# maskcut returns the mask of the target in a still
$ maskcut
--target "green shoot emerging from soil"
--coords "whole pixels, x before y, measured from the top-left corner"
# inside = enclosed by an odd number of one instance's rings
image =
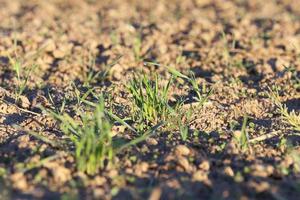
[[[180,118],[178,118],[178,123],[180,135],[182,140],[185,141],[188,139],[189,129],[190,122],[191,120],[192,112],[192,108],[189,109],[185,112],[182,111],[178,113],[179,112],[175,112],[179,114]]]
[[[48,111],[54,118],[60,122],[60,129],[75,148],[74,152],[76,160],[77,169],[90,175],[96,174],[99,170],[104,168],[106,164],[113,164],[113,159],[116,154],[122,150],[143,141],[153,134],[163,123],[159,123],[148,130],[136,138],[130,141],[121,143],[117,139],[113,138],[111,118],[112,119],[128,127],[128,129],[137,134],[137,131],[134,129],[123,120],[112,113],[105,110],[103,97],[99,97],[99,103],[94,103],[84,100],[83,101],[93,109],[94,113],[80,113],[80,120],[76,120],[67,114],[58,114],[52,111]],[[58,147],[62,147],[63,143],[60,142],[56,144],[57,143],[50,141],[43,141]],[[30,133],[38,138],[38,134],[30,132]]]
[[[142,56],[141,52],[142,48],[142,40],[140,35],[138,35],[135,39],[134,37],[133,45],[133,49],[135,60],[138,62],[142,60]]]
[[[234,139],[237,143],[238,144],[240,149],[243,150],[243,151],[248,149],[249,145],[249,139],[247,129],[247,125],[248,117],[245,115],[243,119],[243,122],[242,127],[240,131],[235,131],[234,134]]]
[[[21,59],[19,59],[19,57],[17,53],[17,40],[18,39],[14,38],[14,45],[13,43],[14,50],[14,54],[13,58],[12,56],[8,54],[9,61],[13,72],[14,72],[17,80],[15,91],[15,101],[18,102],[21,96],[27,87],[28,83],[31,73],[36,67],[34,64],[27,67],[25,67]]]
[[[168,66],[168,70],[173,76],[182,78],[186,80],[191,84],[193,92],[196,94],[196,97],[193,98],[199,103],[199,106],[201,106],[208,101],[209,96],[212,94],[213,90],[214,89],[208,89],[206,85],[204,83],[201,88],[198,83],[197,84],[195,76],[192,72],[191,74],[191,78],[185,75],[173,68],[169,67]]]
[[[280,98],[278,91],[278,88],[276,88],[273,90],[270,89],[269,96],[274,103],[277,107],[281,115],[283,120],[292,127],[292,129],[296,131],[300,131],[300,114],[298,114],[293,110],[290,112],[289,112],[287,107],[285,104],[281,103]]]
[[[183,142],[188,140],[189,132],[189,128],[192,121],[192,115],[194,110],[192,109],[195,108],[191,106],[188,108],[184,108],[184,100],[180,100],[176,105],[172,107],[172,111],[168,117],[167,122],[167,130],[171,132],[176,132],[178,131]]]
[[[130,84],[128,88],[132,96],[134,105],[133,108],[133,112],[136,120],[146,122],[146,124],[156,124],[158,121],[165,120],[167,116],[170,112],[170,107],[168,103],[168,93],[169,89],[172,79],[169,80],[166,86],[160,87],[159,79],[156,74],[154,81],[151,81],[149,77],[145,76],[137,78],[138,77],[134,77]]]
[[[90,174],[95,174],[99,169],[104,167],[104,163],[107,159],[108,162],[112,161],[114,153],[112,138],[111,127],[111,123],[107,118],[104,113],[104,102],[100,101],[97,105],[93,114],[91,115],[85,114],[81,114],[81,123],[75,120],[66,114],[60,115],[52,112],[51,114],[58,120],[61,122],[60,126],[62,131],[71,141],[75,147],[75,155],[77,167],[79,171],[87,172],[85,173]]]
[[[102,70],[97,71],[94,69],[96,64],[95,63],[95,58],[92,58],[92,56],[89,57],[91,57],[88,64],[88,71],[83,73],[83,82],[84,80],[83,86],[84,86],[88,88],[92,88],[92,85],[98,81],[100,82],[106,79],[109,75],[111,68],[112,67],[118,63],[122,57],[122,55],[120,55],[110,63],[104,66],[104,69]]]
[[[37,66],[32,66],[27,69],[24,69],[23,65],[22,67],[22,63],[20,60],[9,57],[10,63],[12,67],[12,69],[15,73],[17,81],[17,85],[15,91],[15,98],[16,102],[18,102],[20,97],[23,93],[27,87],[29,78],[31,73],[35,68]]]

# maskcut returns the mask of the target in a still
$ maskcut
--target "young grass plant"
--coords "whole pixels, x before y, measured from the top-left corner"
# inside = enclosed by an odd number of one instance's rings
[[[100,101],[95,108],[94,113],[90,115],[83,113],[81,115],[81,122],[79,122],[74,119],[67,114],[66,113],[62,115],[51,112],[52,116],[54,116],[60,123],[60,127],[63,133],[68,137],[75,147],[75,155],[77,167],[79,171],[82,171],[92,175],[96,173],[99,169],[104,167],[105,161],[112,161],[114,153],[111,129],[111,123],[107,118],[104,112],[104,102]]]
[[[111,112],[105,110],[103,97],[99,98],[99,103],[90,102],[84,99],[82,101],[87,105],[91,107],[94,111],[92,114],[82,113],[80,115],[80,120],[76,120],[67,114],[66,113],[60,114],[50,111],[48,111],[55,119],[59,121],[61,130],[67,138],[67,141],[61,142],[48,142],[43,139],[43,141],[59,148],[63,147],[66,142],[71,142],[72,146],[71,150],[74,150],[74,154],[76,161],[77,169],[90,175],[93,175],[106,166],[106,164],[113,164],[113,159],[116,154],[124,149],[143,141],[154,133],[163,123],[159,123],[143,133],[139,133],[132,127],[123,120],[118,117]],[[114,136],[112,132],[112,120],[122,124],[139,136],[127,142],[120,143]],[[37,134],[31,132],[30,134],[38,138]]]
[[[140,35],[138,35],[135,39],[134,37],[133,46],[133,50],[134,56],[136,61],[138,62],[142,60],[142,52],[141,54],[142,46],[142,39]]]
[[[180,136],[183,142],[187,141],[189,135],[189,131],[190,123],[192,122],[192,118],[193,108],[191,105],[188,109],[185,109],[183,108],[184,100],[180,100],[173,108],[172,106],[172,111],[169,116],[168,119],[168,131],[172,131],[171,132],[175,131],[179,131]]]
[[[290,125],[294,131],[300,131],[300,114],[298,114],[293,110],[289,112],[287,107],[285,104],[281,103],[279,94],[278,89],[278,88],[273,89],[275,90],[270,89],[269,96],[278,109],[278,110],[282,117],[283,121]]]
[[[18,59],[15,59],[9,56],[10,63],[15,74],[17,79],[17,85],[15,89],[15,101],[18,102],[21,96],[24,92],[27,87],[30,76],[32,72],[36,67],[36,65],[33,65],[26,69],[22,66],[22,62]]]
[[[243,122],[242,127],[240,131],[235,131],[234,134],[234,139],[238,145],[241,150],[244,151],[248,149],[249,147],[249,138],[247,130],[247,125],[248,117],[245,115],[243,119]]]
[[[128,88],[133,100],[134,105],[133,108],[134,118],[140,122],[144,122],[148,125],[151,124],[155,124],[159,121],[166,121],[167,116],[170,112],[170,107],[168,103],[168,94],[172,78],[168,82],[166,86],[160,87],[159,79],[157,75],[155,76],[154,81],[151,81],[150,78],[144,75],[143,77],[134,77],[130,83]]]
[[[18,102],[22,94],[23,94],[27,87],[30,76],[32,72],[37,66],[38,65],[32,64],[24,64],[23,60],[20,59],[17,53],[17,40],[15,36],[14,38],[14,42],[13,46],[14,50],[14,54],[13,58],[12,56],[8,54],[9,61],[13,71],[15,73],[17,81],[17,85],[15,89],[15,101]],[[34,55],[38,55],[39,51],[42,51],[40,50]]]
[[[192,88],[196,95],[197,96],[193,98],[199,103],[199,106],[201,106],[208,101],[209,96],[213,93],[213,89],[208,89],[206,85],[204,83],[201,88],[196,81],[195,75],[192,72],[191,74],[191,78],[185,75],[173,68],[169,67],[168,68],[169,71],[173,76],[182,78],[186,80],[191,84]]]
[[[90,58],[90,60],[88,64],[88,71],[82,75],[84,75],[83,79],[84,79],[83,87],[91,88],[93,83],[94,83],[97,81],[102,81],[106,79],[109,75],[112,67],[118,63],[121,60],[122,56],[123,55],[120,55],[110,63],[106,65],[104,70],[96,71],[95,72],[94,68],[96,64],[95,62],[96,62],[94,58]]]
[[[47,92],[47,93],[49,101],[51,104],[53,108],[57,114],[63,114],[63,112],[64,112],[67,101],[65,97],[62,102],[60,107],[58,107],[56,103],[54,101],[52,95],[48,89]]]

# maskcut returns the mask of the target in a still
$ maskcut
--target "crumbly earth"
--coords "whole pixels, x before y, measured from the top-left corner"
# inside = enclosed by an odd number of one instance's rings
[[[51,0],[47,1],[29,0],[0,0],[0,193],[0,199],[214,199],[260,199],[291,200],[300,198],[300,161],[299,136],[282,118],[271,99],[267,95],[273,86],[280,88],[280,100],[288,109],[300,113],[300,0],[146,0]],[[183,142],[177,127],[159,129],[151,138],[116,155],[114,165],[106,167],[93,177],[76,170],[75,161],[68,151],[56,148],[29,134],[27,130],[33,130],[51,141],[60,140],[63,136],[56,121],[46,114],[39,105],[51,109],[60,108],[66,98],[65,109],[77,117],[76,93],[86,93],[89,73],[103,72],[92,81],[90,87],[94,87],[97,93],[112,94],[107,106],[112,106],[115,114],[123,118],[130,118],[131,98],[126,87],[133,74],[160,74],[163,84],[169,79],[170,74],[165,66],[170,66],[187,75],[192,70],[199,85],[213,88],[213,92],[202,107],[196,107],[191,89],[185,80],[178,78],[170,88],[170,104],[183,99],[188,100],[182,108],[183,113],[193,105],[188,138]],[[247,130],[250,140],[276,131],[280,134],[250,145],[246,151],[238,148],[233,136],[239,133],[245,115],[249,116]],[[15,92],[19,83],[9,58],[20,60],[25,71],[33,66],[24,92],[17,102]],[[134,137],[130,131],[116,124],[113,128],[116,135],[128,139]],[[145,62],[161,63],[159,67]]]

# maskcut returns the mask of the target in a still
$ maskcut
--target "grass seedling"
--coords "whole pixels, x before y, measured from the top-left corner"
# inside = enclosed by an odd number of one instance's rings
[[[224,45],[222,53],[222,56],[226,64],[229,68],[234,67],[242,69],[240,68],[247,68],[245,69],[252,67],[252,64],[247,62],[245,63],[243,63],[243,60],[237,58],[232,55],[232,51],[236,50],[235,48],[236,44],[236,40],[234,40],[230,41],[227,37],[225,32],[223,30],[221,33],[221,38],[223,41],[223,45]]]
[[[18,102],[22,94],[23,94],[27,87],[30,76],[32,72],[37,66],[38,65],[32,64],[24,64],[23,60],[19,59],[19,57],[17,53],[17,40],[15,36],[14,39],[14,54],[13,58],[10,54],[7,55],[9,59],[10,65],[12,69],[12,70],[15,74],[17,81],[15,91],[15,101]],[[40,49],[36,54],[37,56],[40,50],[41,51]],[[27,67],[24,66],[26,65]]]
[[[56,113],[59,114],[63,114],[64,110],[65,110],[66,102],[67,102],[66,98],[64,98],[62,103],[61,104],[60,108],[59,109],[57,105],[54,101],[52,95],[48,89],[47,92],[48,98],[50,102],[55,110]]]
[[[233,60],[231,54],[230,55],[230,50],[234,48],[235,44],[235,42],[233,39],[232,43],[230,43],[224,31],[222,31],[222,39],[224,43],[223,53],[223,57],[225,60],[226,64],[230,67],[233,65],[232,60]]]
[[[245,115],[243,119],[243,122],[242,127],[240,131],[235,131],[234,134],[234,139],[239,146],[240,149],[243,150],[247,150],[249,147],[249,138],[247,130],[247,125],[248,117]]]
[[[196,96],[194,99],[195,100],[199,103],[199,106],[201,106],[206,102],[207,102],[210,95],[212,94],[213,90],[214,89],[208,89],[206,85],[207,84],[203,84],[201,89],[200,87],[196,81],[195,75],[192,72],[191,74],[191,78],[185,75],[173,68],[169,67],[168,68],[169,71],[173,76],[182,78],[186,80],[191,84],[193,92],[195,92]]]
[[[293,110],[289,112],[287,107],[285,104],[281,103],[279,94],[278,89],[279,88],[276,88],[273,90],[270,89],[270,91],[268,95],[269,97],[273,102],[276,106],[284,122],[290,125],[294,131],[300,131],[300,114],[298,114]]]
[[[15,59],[9,56],[10,63],[14,72],[16,76],[17,81],[17,85],[15,89],[15,101],[18,102],[20,97],[23,93],[27,87],[28,83],[28,81],[32,72],[36,67],[36,65],[33,65],[25,70],[20,59]]]
[[[101,168],[103,168],[106,160],[109,162],[112,161],[114,152],[112,139],[111,126],[112,126],[110,122],[107,118],[104,112],[104,102],[100,101],[95,108],[94,113],[90,115],[83,113],[81,115],[81,123],[75,120],[66,113],[62,115],[51,112],[51,115],[55,117],[60,123],[60,127],[62,131],[70,140],[73,144],[75,148],[75,155],[77,167],[79,171],[87,172],[85,173],[90,174],[94,174]]]
[[[172,77],[168,82],[166,86],[160,87],[159,83],[159,79],[156,74],[154,81],[151,81],[148,76],[138,77],[140,78],[134,77],[130,83],[128,89],[132,97],[134,105],[133,108],[133,112],[136,120],[146,122],[147,125],[151,124],[155,124],[159,121],[166,121],[167,116],[170,112],[170,107],[168,103],[168,94],[171,82],[172,82]]]
[[[65,141],[61,141],[58,143],[43,141],[60,148],[65,146],[64,143],[72,144],[70,149],[75,156],[77,169],[90,175],[93,175],[105,167],[106,163],[112,165],[114,156],[119,152],[124,149],[134,145],[144,140],[155,132],[163,123],[159,123],[138,137],[130,141],[120,144],[114,137],[111,129],[113,124],[111,119],[126,126],[136,134],[138,132],[134,129],[123,120],[112,113],[105,110],[103,98],[99,98],[99,103],[93,103],[83,99],[83,102],[90,106],[94,112],[92,114],[82,113],[80,115],[80,120],[76,120],[66,113],[62,114],[59,114],[52,111],[48,111],[50,115],[54,117],[60,124],[60,128],[62,132],[66,137]],[[30,135],[37,135],[31,132]]]
[[[82,104],[86,99],[86,97],[87,99],[89,95],[93,93],[94,88],[91,88],[89,89],[82,95],[80,90],[78,88],[75,83],[71,83],[72,88],[73,86],[74,91],[74,95],[76,99],[76,107],[75,105],[76,110],[79,110],[80,109]]]
[[[177,104],[171,116],[171,120],[170,118],[169,121],[172,121],[172,119],[176,119],[175,123],[170,123],[172,127],[173,126],[179,127],[179,132],[182,140],[185,141],[188,139],[189,128],[191,121],[191,117],[193,112],[192,105],[188,110],[184,109],[183,108],[184,99],[181,102]]]
[[[214,89],[208,89],[205,83],[202,86],[202,88],[200,88],[196,81],[195,76],[193,73],[191,74],[192,78],[189,79],[190,84],[191,83],[193,90],[196,94],[196,97],[193,98],[198,102],[200,103],[198,104],[202,106],[205,102],[207,102],[210,95],[212,94],[213,90]]]
[[[135,59],[137,62],[142,60],[142,52],[141,54],[142,46],[142,39],[140,35],[136,37],[133,42],[133,51]]]
[[[180,135],[182,140],[185,141],[187,140],[188,136],[189,127],[187,126],[183,126],[185,125],[179,127]]]
[[[95,83],[98,79],[98,81],[102,81],[106,79],[109,75],[111,68],[112,67],[118,63],[123,56],[121,55],[120,55],[110,63],[106,65],[105,64],[105,69],[100,71],[95,71],[94,68],[95,64],[96,66],[95,59],[93,58],[91,58],[88,65],[88,71],[85,73],[83,78],[84,80],[83,86],[86,87],[90,88],[94,82]]]

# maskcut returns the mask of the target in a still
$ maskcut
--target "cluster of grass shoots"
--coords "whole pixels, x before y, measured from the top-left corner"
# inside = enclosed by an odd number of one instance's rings
[[[123,120],[105,109],[104,103],[104,99],[101,95],[97,104],[83,99],[82,101],[94,111],[92,113],[86,112],[80,112],[80,119],[75,119],[66,113],[57,113],[52,111],[48,111],[50,115],[54,117],[60,124],[60,129],[66,138],[62,145],[58,145],[51,141],[46,141],[54,146],[63,147],[65,143],[71,142],[71,149],[74,154],[76,161],[77,169],[90,175],[94,175],[101,169],[108,165],[113,163],[115,155],[122,150],[143,141],[154,133],[163,123],[159,123],[143,133],[139,133],[132,127]],[[112,132],[113,121],[117,121],[118,123],[126,126],[138,136],[130,141],[117,140]],[[31,133],[35,136],[38,134]]]
[[[156,74],[153,81],[152,79],[145,75],[141,77],[134,77],[130,83],[128,87],[130,93],[132,97],[133,107],[132,106],[133,114],[133,120],[143,128],[147,127],[148,125],[157,123],[159,121],[165,121],[167,126],[166,127],[168,131],[179,131],[182,140],[185,141],[187,140],[189,132],[189,127],[192,120],[193,109],[192,105],[187,111],[184,107],[186,100],[178,100],[174,105],[170,106],[168,96],[171,84],[173,83],[174,78],[178,77],[184,79],[190,84],[191,88],[195,95],[193,98],[197,103],[198,108],[202,106],[207,102],[210,95],[212,94],[213,90],[208,88],[204,83],[201,87],[197,82],[194,75],[192,73],[191,77],[185,75],[171,67],[167,67],[167,68],[171,75],[171,77],[168,82],[165,86],[161,86],[160,80]],[[156,63],[144,63],[146,64],[157,65],[161,66]]]
[[[153,82],[149,77],[145,75],[141,77],[134,77],[129,84],[128,89],[132,97],[134,105],[133,108],[134,119],[140,122],[144,122],[148,125],[151,124],[155,124],[159,121],[165,121],[170,113],[170,107],[168,103],[168,94],[172,78],[168,82],[166,86],[160,86],[160,84],[158,76],[156,74]]]
[[[104,101],[100,101],[96,106],[93,114],[90,115],[83,112],[80,116],[81,118],[80,122],[74,119],[65,113],[61,115],[51,111],[51,115],[60,122],[60,126],[61,130],[67,138],[71,141],[75,148],[75,155],[77,167],[79,171],[87,172],[85,173],[90,174],[95,174],[99,169],[104,167],[105,161],[111,162],[114,154],[113,141],[113,137],[111,131],[111,123],[105,114],[104,109]]]

